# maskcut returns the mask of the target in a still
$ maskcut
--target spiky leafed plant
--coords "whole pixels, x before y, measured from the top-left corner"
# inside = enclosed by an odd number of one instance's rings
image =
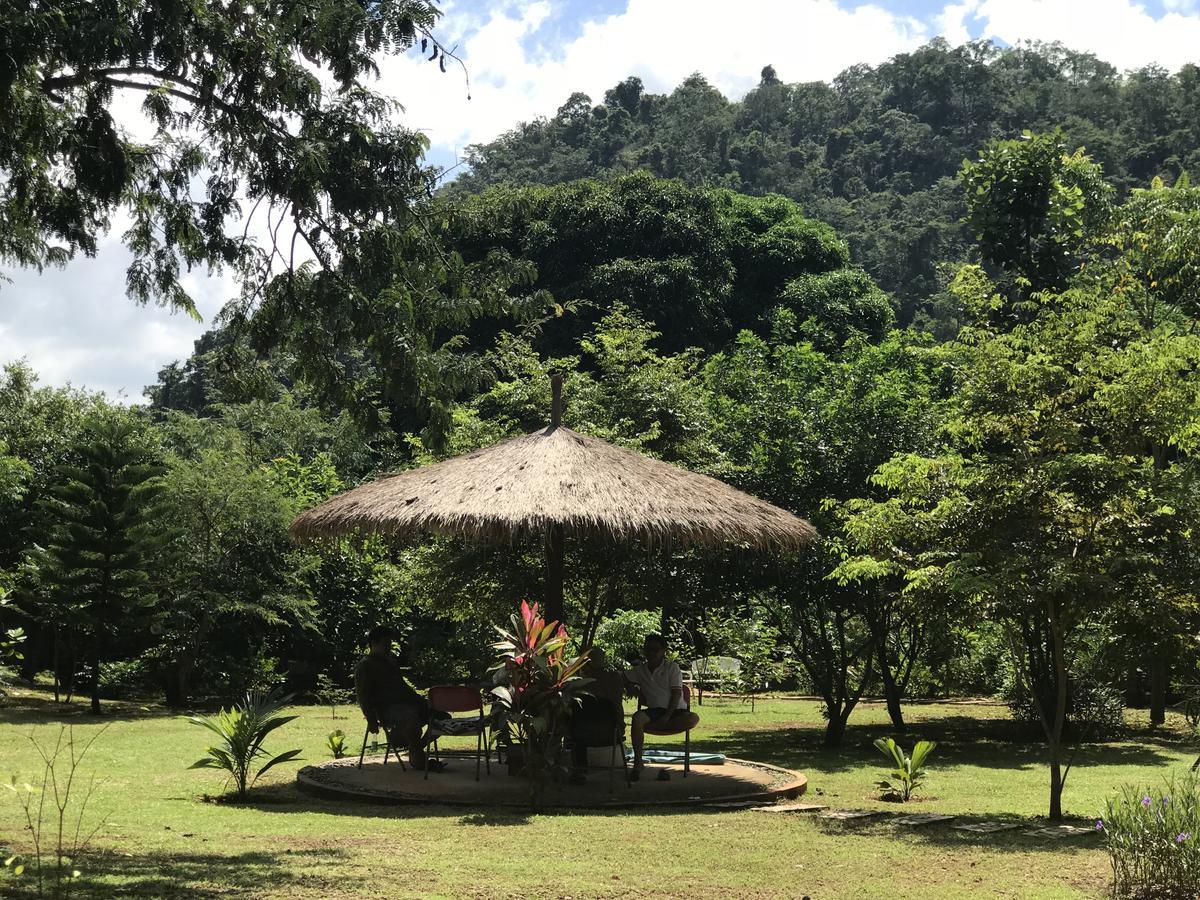
[[[268,734],[298,717],[280,715],[291,696],[279,696],[273,691],[249,691],[242,703],[223,710],[213,716],[196,716],[188,718],[191,723],[207,728],[220,738],[220,744],[207,747],[208,755],[192,764],[189,768],[218,768],[229,772],[234,782],[237,796],[242,799],[260,776],[275,765],[295,759],[302,751],[298,749],[289,750],[273,757],[261,747]],[[254,766],[264,758],[266,763],[252,773]]]
[[[500,657],[492,670],[495,725],[511,745],[524,750],[525,769],[530,778],[532,795],[535,803],[546,780],[555,773],[561,743],[576,695],[590,680],[579,676],[587,660],[587,652],[571,659],[565,654],[569,638],[565,627],[556,621],[547,622],[540,614],[538,605],[522,601],[519,615],[513,615],[511,631],[496,626],[502,639],[492,644]]]

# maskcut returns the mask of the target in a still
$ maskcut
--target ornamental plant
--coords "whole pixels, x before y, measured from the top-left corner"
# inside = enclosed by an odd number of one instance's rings
[[[218,736],[219,743],[207,748],[208,755],[192,764],[189,768],[217,768],[226,770],[233,779],[238,799],[244,799],[257,778],[276,765],[297,758],[302,751],[294,748],[272,757],[261,745],[271,732],[298,717],[280,715],[291,696],[280,697],[273,691],[251,691],[246,694],[243,702],[213,716],[190,717],[188,721],[206,728]],[[259,761],[265,761],[261,767],[254,771]]]
[[[1118,796],[1108,800],[1104,818],[1096,822],[1096,828],[1104,833],[1113,873],[1113,894],[1118,897],[1193,898],[1200,896],[1200,784],[1196,775],[1189,772],[1182,778],[1172,778],[1156,789],[1125,785]]]
[[[532,801],[536,804],[545,785],[550,779],[566,774],[561,762],[561,748],[569,717],[577,702],[576,696],[590,680],[579,675],[587,660],[587,651],[576,657],[567,657],[569,637],[564,625],[556,621],[547,622],[540,614],[538,604],[522,601],[519,613],[511,618],[511,631],[495,626],[501,639],[493,644],[499,658],[492,670],[492,713],[497,731],[512,753],[515,749],[523,759],[523,766],[530,783]]]
[[[913,793],[923,782],[925,775],[924,761],[937,745],[934,741],[920,741],[914,747],[911,756],[906,754],[903,750],[891,737],[877,739],[873,745],[892,761],[894,768],[891,773],[891,780],[880,780],[877,785],[902,802],[907,802]]]

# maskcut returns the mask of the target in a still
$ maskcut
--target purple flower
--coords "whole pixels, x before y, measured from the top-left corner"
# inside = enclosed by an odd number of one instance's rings
[[[1151,804],[1151,799],[1148,795],[1143,797],[1142,802],[1143,807],[1149,808]]]
[[[1164,796],[1162,800],[1162,803],[1164,807],[1168,805],[1170,801],[1170,800],[1169,796]]]
[[[1095,827],[1097,831],[1101,831],[1105,828],[1102,820],[1098,819],[1096,823]]]
[[[1189,839],[1190,839],[1190,833],[1184,832],[1177,835],[1176,840],[1175,838],[1176,843],[1181,843]]]

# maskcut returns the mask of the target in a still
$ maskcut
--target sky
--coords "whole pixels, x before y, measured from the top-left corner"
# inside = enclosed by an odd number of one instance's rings
[[[443,73],[415,53],[383,62],[378,88],[404,105],[404,122],[425,132],[431,143],[429,161],[448,167],[459,161],[467,144],[488,141],[522,121],[552,115],[574,90],[600,100],[605,90],[631,74],[641,78],[650,92],[666,92],[697,71],[734,100],[756,85],[763,65],[772,64],[783,81],[829,80],[852,63],[876,64],[943,34],[953,44],[986,37],[1007,45],[1023,40],[1060,41],[1076,50],[1089,51],[1123,70],[1155,62],[1173,71],[1187,62],[1200,62],[1200,0],[871,0],[723,0],[448,0],[436,33],[464,59],[470,72],[470,98],[460,70]],[[83,386],[134,403],[165,364],[188,357],[194,342],[237,288],[229,279],[194,271],[185,280],[204,318],[203,324],[156,307],[139,307],[124,295],[124,274],[128,260],[117,231],[102,242],[95,259],[80,258],[55,271],[7,270],[8,283],[0,282],[0,363],[24,357],[45,384]]]

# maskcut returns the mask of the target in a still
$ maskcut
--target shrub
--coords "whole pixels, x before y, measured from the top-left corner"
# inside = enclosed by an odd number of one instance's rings
[[[601,623],[596,630],[594,645],[604,651],[606,658],[618,667],[625,663],[631,664],[641,659],[643,642],[646,635],[658,632],[661,626],[661,614],[656,611],[634,610],[619,610]],[[673,640],[672,645],[677,651],[681,651],[681,643],[677,640]]]
[[[558,621],[548,622],[540,615],[538,605],[522,601],[519,615],[513,615],[511,631],[496,627],[501,639],[493,644],[499,658],[493,668],[492,713],[497,731],[510,748],[520,748],[530,785],[532,802],[536,805],[547,779],[565,774],[559,758],[570,712],[577,701],[577,694],[590,680],[580,676],[588,655],[568,657],[569,635]]]
[[[124,699],[145,694],[152,688],[152,677],[149,664],[145,659],[138,658],[134,659],[108,662],[102,669],[100,679],[102,696],[111,699]]]
[[[1200,894],[1200,785],[1195,775],[1189,773],[1182,778],[1169,780],[1159,790],[1126,785],[1117,796],[1108,801],[1104,819],[1096,823],[1104,833],[1113,873],[1113,892],[1118,897],[1157,898],[1194,898]]]
[[[298,717],[279,715],[290,697],[279,697],[273,692],[249,691],[241,705],[235,705],[212,716],[199,716],[188,718],[191,723],[207,728],[220,738],[221,743],[207,748],[208,755],[194,763],[188,768],[219,768],[229,772],[234,781],[238,797],[243,799],[258,777],[277,764],[297,758],[302,751],[293,749],[272,757],[262,748],[262,743],[270,732]],[[251,770],[259,759],[267,759],[266,763],[251,775]]]
[[[876,784],[902,802],[907,802],[913,793],[923,782],[925,775],[924,762],[937,745],[934,741],[921,741],[916,744],[911,755],[906,755],[903,750],[891,737],[876,739],[874,746],[896,766],[891,773],[892,780],[881,780]]]

